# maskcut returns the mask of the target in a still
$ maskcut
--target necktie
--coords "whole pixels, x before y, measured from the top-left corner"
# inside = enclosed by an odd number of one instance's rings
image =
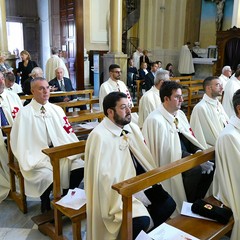
[[[179,124],[178,118],[175,118],[174,121],[174,125],[175,123],[177,130],[178,128],[178,122]]]
[[[1,122],[1,126],[5,126],[9,125],[9,124],[5,115],[1,106],[0,107],[0,112]]]
[[[61,91],[65,91],[65,86],[64,88],[63,80],[60,80],[60,85]]]
[[[44,115],[46,111],[43,105],[40,109],[42,115],[43,114]]]
[[[43,105],[40,109],[40,111],[43,116],[43,118],[45,123],[47,138],[47,142],[49,147],[52,147],[53,146],[52,143],[49,133],[46,121],[45,116],[44,116],[46,112],[46,110],[44,106]]]

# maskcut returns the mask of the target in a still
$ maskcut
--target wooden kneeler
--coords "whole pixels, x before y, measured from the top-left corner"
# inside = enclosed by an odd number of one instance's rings
[[[8,157],[8,163],[10,179],[10,191],[9,196],[15,201],[19,208],[23,213],[27,213],[27,204],[25,192],[24,183],[24,179],[21,173],[18,162],[14,160],[14,156],[11,149],[10,142],[10,138],[11,126],[5,126],[1,128],[7,136]],[[18,178],[19,184],[19,192],[16,191],[16,178]]]
[[[43,218],[46,214],[44,214],[40,217],[35,217],[31,219],[38,225],[39,231],[48,236],[52,239],[66,239],[63,234],[63,230],[62,217],[64,215],[70,219],[72,223],[72,227],[73,237],[74,240],[81,240],[81,221],[86,218],[86,205],[77,210],[66,208],[55,203],[61,199],[60,171],[60,159],[77,154],[84,153],[86,141],[82,141],[73,143],[51,148],[46,149],[42,150],[45,154],[49,156],[53,167],[53,199],[52,203],[54,214],[54,222],[47,221],[49,222],[44,221]],[[48,214],[52,213],[47,213]]]

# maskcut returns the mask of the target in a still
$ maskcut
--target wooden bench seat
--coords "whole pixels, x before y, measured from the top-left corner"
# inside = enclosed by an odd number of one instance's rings
[[[10,191],[9,196],[15,201],[19,208],[23,213],[27,213],[27,204],[25,192],[24,179],[21,173],[19,165],[17,161],[15,161],[14,156],[12,152],[10,142],[10,138],[11,126],[5,126],[1,128],[7,136],[8,157],[8,162],[10,181]],[[16,181],[18,178],[19,188],[19,193],[17,190],[16,185]]]
[[[132,240],[132,195],[151,186],[163,181],[183,172],[201,164],[211,159],[213,159],[215,154],[214,147],[212,148],[202,151],[169,164],[160,167],[117,184],[113,184],[112,188],[122,195],[123,207],[123,219],[122,223],[121,232],[122,239],[127,240]],[[172,219],[167,222],[173,226],[189,233],[201,239],[218,239],[223,236],[232,229],[234,222],[232,218],[229,223],[224,225],[220,223],[203,220],[198,220],[180,215]],[[209,199],[215,203],[215,201],[213,198],[209,198]]]
[[[51,148],[44,149],[41,151],[50,157],[50,158],[53,169],[53,198],[52,204],[54,212],[54,222],[46,222],[42,221],[42,217],[44,217],[44,215],[34,217],[33,220],[38,226],[39,231],[48,236],[52,239],[65,239],[63,232],[63,226],[62,219],[63,215],[67,217],[71,220],[72,224],[72,231],[74,240],[81,240],[81,221],[86,218],[86,204],[78,210],[76,210],[58,205],[56,202],[61,199],[61,195],[60,172],[60,159],[77,154],[84,153],[86,141],[81,141],[79,142],[73,143]]]

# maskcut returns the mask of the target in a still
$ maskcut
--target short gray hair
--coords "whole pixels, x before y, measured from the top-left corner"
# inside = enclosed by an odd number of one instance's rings
[[[156,85],[161,81],[168,81],[170,80],[169,75],[169,71],[165,70],[158,70],[155,75],[154,82],[155,86]]]
[[[224,66],[222,69],[222,75],[225,71],[230,70],[231,70],[231,67],[227,65],[228,66]]]

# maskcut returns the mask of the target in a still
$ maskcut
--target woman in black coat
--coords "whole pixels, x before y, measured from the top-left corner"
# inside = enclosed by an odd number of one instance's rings
[[[21,83],[22,87],[24,86],[24,82],[28,79],[33,68],[38,66],[37,65],[36,62],[31,60],[31,57],[28,51],[24,50],[20,53],[20,56],[22,60],[22,62],[19,62],[17,70],[17,75],[21,77]]]

